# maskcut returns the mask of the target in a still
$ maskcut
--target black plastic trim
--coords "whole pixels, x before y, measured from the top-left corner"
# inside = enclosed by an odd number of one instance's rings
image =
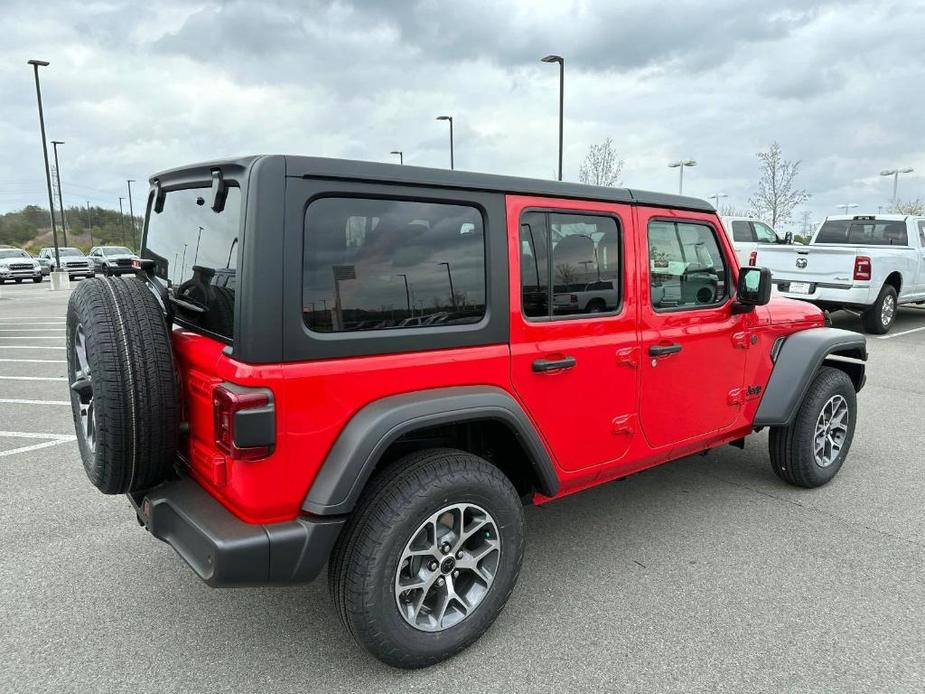
[[[788,336],[778,350],[772,373],[760,403],[753,422],[755,426],[785,426],[791,423],[815,375],[827,356],[836,355],[856,359],[851,365],[856,377],[854,381],[857,391],[863,386],[865,378],[863,362],[867,359],[866,340],[863,335],[849,331],[833,328],[821,327],[801,331]]]
[[[236,517],[191,478],[183,477],[150,490],[138,504],[133,501],[140,518],[152,535],[169,544],[203,581],[213,586],[232,586],[286,584],[310,581],[316,577],[326,562],[346,519],[341,517],[309,518],[301,517],[289,522],[263,525],[245,523]]]
[[[379,458],[391,443],[403,434],[420,428],[476,420],[499,420],[511,428],[529,456],[539,485],[539,492],[552,497],[558,492],[559,482],[550,456],[527,415],[511,396],[499,388],[488,386],[466,386],[429,390],[387,397],[374,402],[361,409],[346,425],[329,452],[302,505],[303,512],[319,515],[344,514],[352,511]]]

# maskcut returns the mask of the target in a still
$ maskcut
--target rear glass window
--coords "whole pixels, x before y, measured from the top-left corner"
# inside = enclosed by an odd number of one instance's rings
[[[824,222],[814,242],[818,244],[882,245],[908,245],[906,222],[899,220],[829,220]]]
[[[306,211],[303,267],[303,315],[306,326],[315,331],[325,333],[437,327],[478,323],[485,314],[486,279],[484,230],[481,213],[473,207],[452,204],[383,199],[323,198],[312,202]]]
[[[753,234],[751,226],[748,221],[739,220],[731,223],[732,226],[733,238],[735,242],[750,242],[755,240]]]
[[[210,188],[193,188],[167,192],[161,213],[150,212],[146,242],[141,257],[155,261],[155,274],[167,283],[171,295],[180,300],[175,307],[177,317],[188,327],[198,328],[228,340],[233,338],[234,303],[236,286],[236,272],[242,198],[240,188],[229,185],[224,209],[217,213],[210,208]]]

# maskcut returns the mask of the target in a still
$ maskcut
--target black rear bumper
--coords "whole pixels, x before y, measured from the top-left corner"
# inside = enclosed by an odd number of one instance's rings
[[[184,477],[161,485],[139,496],[130,499],[141,521],[154,536],[172,546],[201,579],[213,586],[233,586],[286,584],[311,581],[321,570],[327,560],[345,521],[346,517],[298,518],[292,521],[267,525],[249,524],[237,518],[192,479]]]

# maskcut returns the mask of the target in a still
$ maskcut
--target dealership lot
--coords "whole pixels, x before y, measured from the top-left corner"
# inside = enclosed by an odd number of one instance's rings
[[[0,545],[5,550],[0,573],[0,691],[203,691],[430,691],[464,687],[472,691],[699,691],[714,690],[915,691],[925,688],[925,423],[925,375],[920,365],[925,349],[925,309],[902,308],[890,335],[869,339],[868,385],[859,397],[860,419],[850,458],[832,485],[812,491],[786,487],[769,470],[765,432],[749,439],[745,452],[729,447],[678,462],[526,512],[528,548],[519,584],[496,625],[468,651],[431,669],[409,673],[388,669],[355,647],[336,619],[324,580],[293,588],[213,590],[201,583],[170,549],[140,530],[124,497],[102,497],[85,478],[74,441],[65,380],[64,321],[67,293],[50,293],[48,283],[0,287]],[[858,317],[836,314],[835,326],[860,330]]]

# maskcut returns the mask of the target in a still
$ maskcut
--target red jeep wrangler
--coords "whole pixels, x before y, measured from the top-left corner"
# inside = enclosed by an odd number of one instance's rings
[[[539,504],[722,444],[744,445],[744,437],[768,426],[772,469],[785,482],[809,488],[826,483],[838,472],[849,450],[856,421],[856,392],[864,385],[866,349],[862,335],[825,327],[822,312],[807,303],[770,298],[769,271],[735,266],[735,255],[712,205],[697,199],[639,191],[371,163],[288,156],[264,156],[183,167],[153,176],[147,208],[144,246],[136,277],[83,281],[71,297],[67,317],[68,361],[75,424],[85,471],[102,492],[128,494],[141,524],[169,545],[211,586],[286,584],[314,579],[326,563],[337,612],[358,642],[391,666],[419,667],[440,661],[473,643],[495,619],[513,588],[523,559],[523,504]]]

